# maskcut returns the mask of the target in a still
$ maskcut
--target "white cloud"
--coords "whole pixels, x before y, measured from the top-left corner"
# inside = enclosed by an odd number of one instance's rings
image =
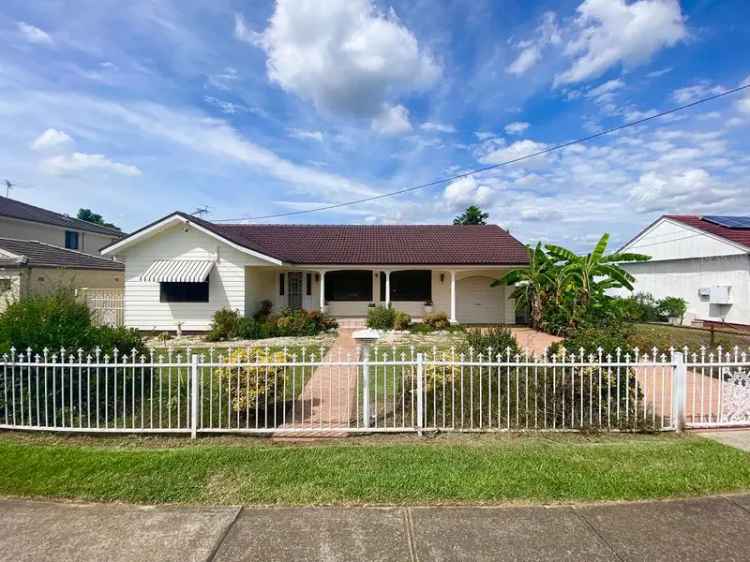
[[[688,205],[693,209],[715,205],[719,201],[728,202],[727,198],[737,194],[735,190],[721,187],[719,183],[714,180],[706,170],[699,168],[695,168],[671,173],[649,172],[642,175],[635,184],[630,187],[629,192],[630,199],[635,205],[638,212],[662,212],[672,210],[683,209]]]
[[[655,78],[660,77],[672,71],[672,67],[667,67],[650,72],[645,75],[649,78]]]
[[[542,23],[535,29],[535,38],[531,40],[522,41],[516,44],[516,48],[520,49],[521,51],[511,64],[506,68],[506,72],[517,75],[523,74],[536,65],[541,58],[544,48],[550,45],[558,45],[561,41],[561,34],[557,22],[557,15],[553,12],[546,12],[542,17]]]
[[[24,38],[27,41],[34,44],[48,45],[52,45],[54,42],[52,38],[48,33],[33,25],[22,22],[17,22],[17,28]]]
[[[505,126],[504,131],[508,134],[515,135],[520,134],[527,130],[530,124],[526,122],[514,122]]]
[[[211,96],[205,96],[204,99],[205,102],[218,108],[222,112],[226,114],[235,114],[250,111],[246,106]]]
[[[404,106],[400,105],[390,106],[385,104],[380,114],[376,115],[372,120],[372,129],[378,133],[386,135],[399,135],[411,131],[412,127],[409,118],[408,110]]]
[[[136,166],[119,163],[111,160],[100,154],[90,154],[75,152],[70,155],[60,155],[47,159],[42,162],[42,170],[46,173],[53,175],[63,175],[92,170],[108,171],[127,176],[139,176],[143,173]]]
[[[712,85],[708,82],[704,81],[691,86],[678,89],[672,93],[672,99],[679,104],[688,104],[703,98],[713,95],[720,94],[726,90],[720,85]]]
[[[455,133],[456,129],[452,125],[435,122],[425,122],[420,125],[420,129],[431,132],[446,133]]]
[[[737,106],[740,112],[745,113],[750,115],[750,96],[746,96],[738,101]]]
[[[491,132],[483,131],[478,131],[473,134],[481,141],[484,141],[489,139],[495,136],[495,134]]]
[[[304,130],[296,128],[291,128],[287,130],[291,137],[301,140],[313,140],[319,142],[323,142],[323,133],[320,131],[314,131]]]
[[[485,141],[477,153],[479,162],[486,164],[497,164],[521,158],[541,151],[545,149],[548,145],[527,139],[514,142],[507,146],[496,140]],[[542,155],[519,162],[516,166],[528,169],[546,165],[546,159]]]
[[[646,62],[660,49],[674,45],[688,37],[678,0],[638,0],[629,4],[624,0],[585,0],[577,9],[576,34],[566,45],[565,54],[575,58],[570,67],[555,78],[555,85],[575,83],[599,76],[614,65],[621,64],[628,69]]]
[[[54,149],[64,147],[73,144],[73,139],[63,131],[52,128],[47,129],[32,142],[30,148],[36,151],[40,151]]]
[[[473,176],[466,176],[450,183],[444,190],[443,197],[451,209],[456,209],[463,208],[469,205],[484,205],[489,202],[492,194],[492,189],[486,185],[480,185]]]
[[[412,32],[403,25],[392,10],[386,14],[379,12],[370,0],[329,0],[325,2],[278,0],[268,26],[256,39],[251,35],[250,40],[261,46],[267,55],[268,78],[284,89],[312,102],[319,110],[337,115],[371,118],[382,115],[384,104],[398,108],[390,101],[403,92],[423,90],[433,84],[440,74],[440,67],[429,52],[421,47]],[[240,36],[246,36],[244,23],[239,28]]]
[[[612,79],[586,92],[585,97],[594,99],[598,103],[607,103],[611,101],[615,92],[625,86],[625,82],[621,79]]]
[[[244,18],[241,14],[237,13],[235,16],[234,37],[239,40],[251,44],[258,45],[262,38],[261,34],[252,31],[247,25]]]

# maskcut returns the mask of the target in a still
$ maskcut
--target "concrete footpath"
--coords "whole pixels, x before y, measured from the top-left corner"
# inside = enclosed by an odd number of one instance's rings
[[[449,560],[681,560],[747,560],[750,556],[750,494],[658,502],[544,507],[355,507],[249,508],[155,507],[97,504],[59,503],[10,499],[0,501],[0,559],[13,561],[78,560],[138,561],[321,560],[329,561],[378,560],[408,561]]]

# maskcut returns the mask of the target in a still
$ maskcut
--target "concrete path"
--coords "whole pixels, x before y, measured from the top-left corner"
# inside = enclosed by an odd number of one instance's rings
[[[0,559],[17,561],[57,561],[90,560],[126,561],[247,560],[403,561],[576,560],[673,560],[678,561],[747,560],[750,552],[750,494],[660,502],[542,507],[358,507],[242,508],[160,507],[53,503],[18,500],[0,500]]]
[[[697,434],[704,438],[711,439],[725,445],[733,447],[745,451],[750,452],[750,429],[721,429],[723,430],[704,431]]]

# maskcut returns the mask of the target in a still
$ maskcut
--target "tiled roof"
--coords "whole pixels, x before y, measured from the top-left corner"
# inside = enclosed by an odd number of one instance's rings
[[[706,220],[697,215],[666,215],[663,217],[723,238],[750,248],[750,229],[730,228],[722,226]]]
[[[29,221],[44,223],[77,230],[118,237],[123,238],[126,234],[114,228],[104,226],[84,221],[5,197],[0,196],[0,216],[4,216]]]
[[[455,225],[253,225],[217,224],[187,215],[182,216],[239,245],[286,262],[296,264],[364,265],[374,264],[395,265],[515,265],[528,263],[528,254],[524,245],[499,226]]]
[[[92,256],[76,251],[63,248],[41,242],[0,238],[0,249],[19,257],[21,260],[5,256],[0,256],[0,266],[8,266],[25,265],[35,267],[61,267],[77,269],[124,270],[124,264],[109,259]]]

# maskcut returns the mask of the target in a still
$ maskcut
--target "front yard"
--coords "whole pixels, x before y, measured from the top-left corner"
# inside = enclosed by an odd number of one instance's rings
[[[309,444],[279,443],[267,440],[243,438],[213,438],[191,443],[185,440],[160,438],[76,437],[0,434],[0,495],[143,503],[268,504],[408,504],[535,502],[557,502],[648,499],[750,490],[750,455],[698,437],[662,435],[442,436],[425,441],[412,436],[350,439]]]

